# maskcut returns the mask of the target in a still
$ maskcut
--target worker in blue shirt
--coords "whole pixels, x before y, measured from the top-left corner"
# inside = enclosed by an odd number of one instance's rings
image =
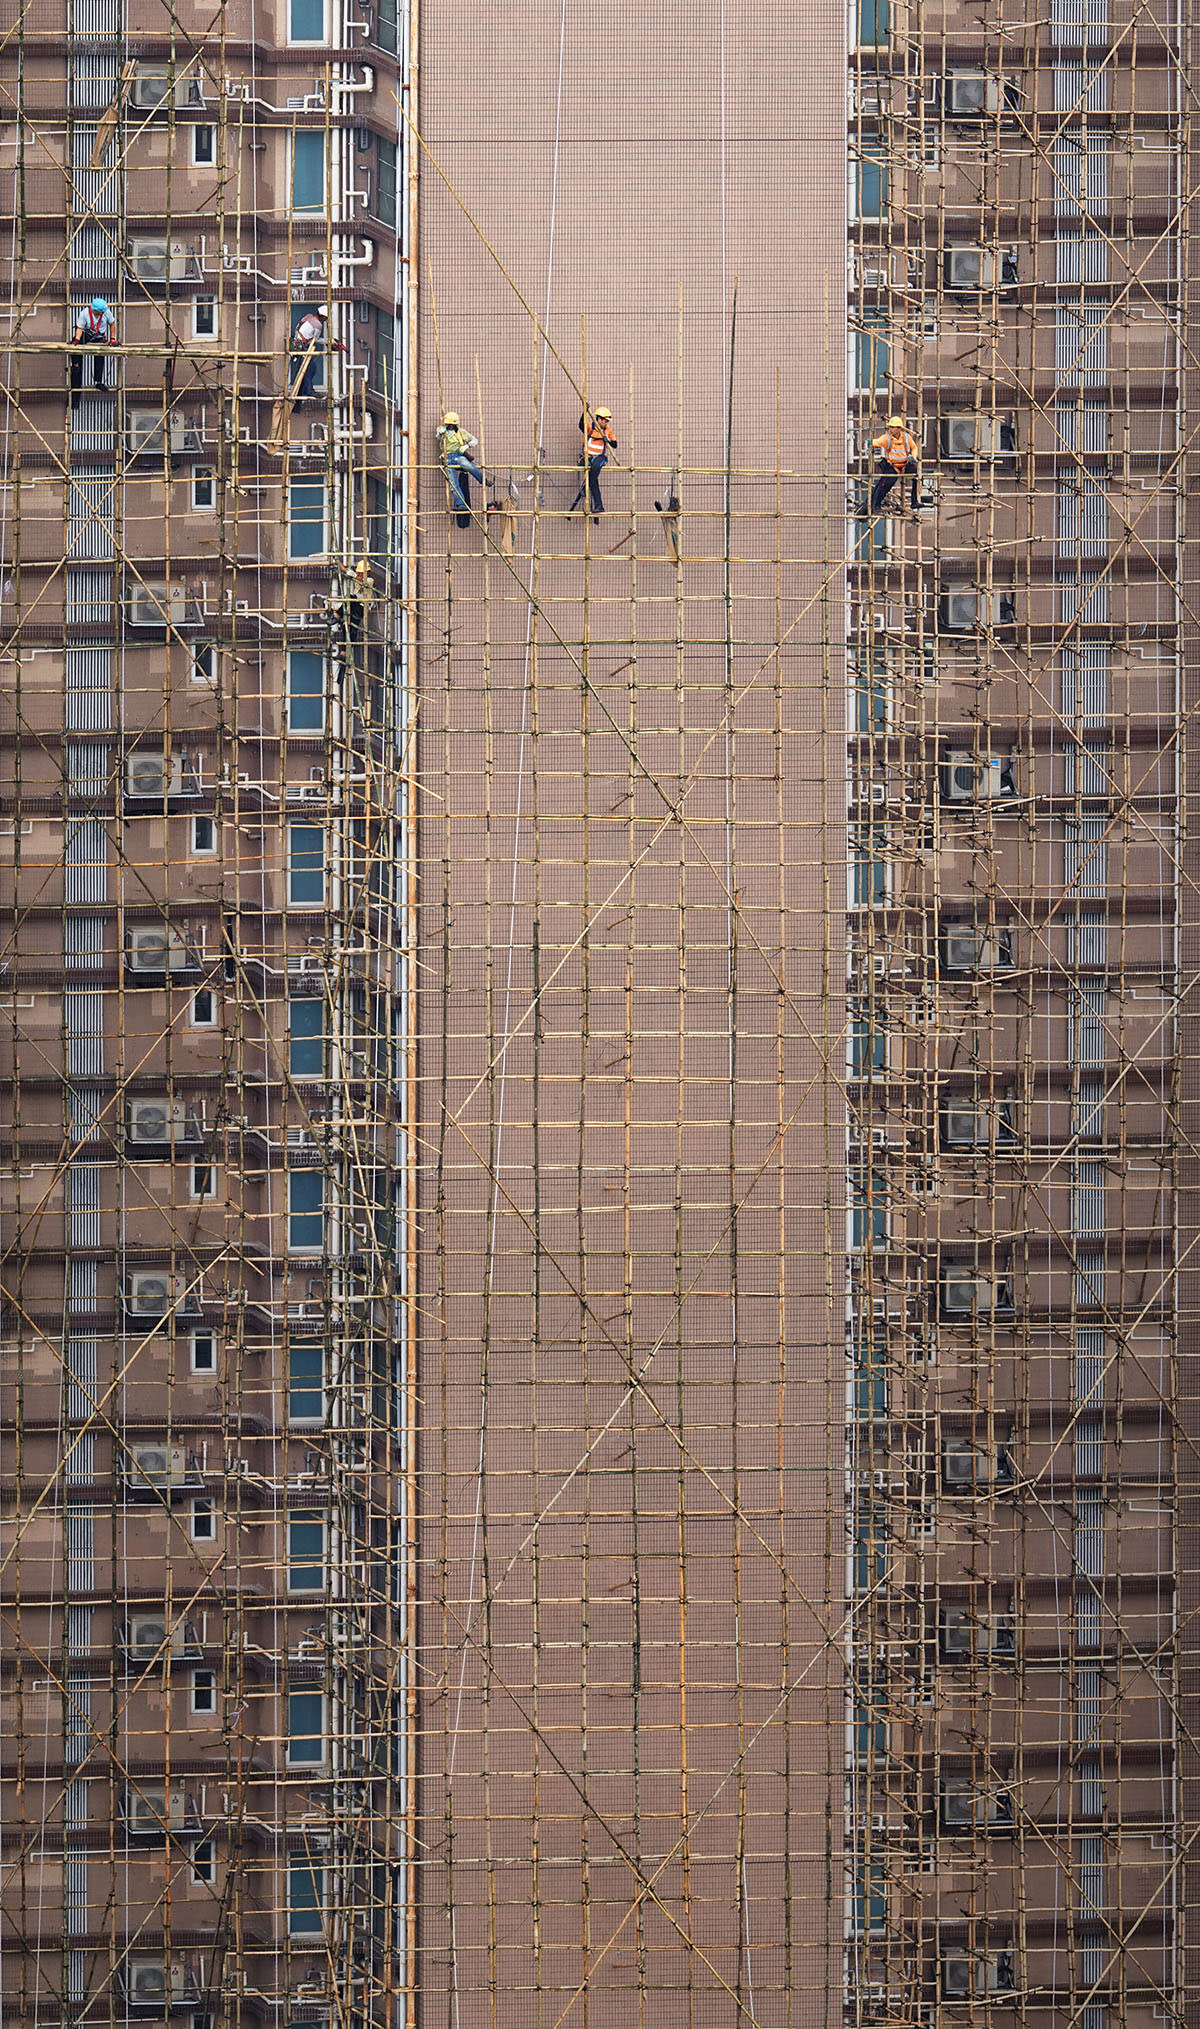
[[[106,299],[96,295],[80,313],[76,321],[73,343],[77,350],[72,354],[70,364],[70,382],[73,404],[80,398],[83,381],[83,347],[99,348],[115,344],[115,318]],[[102,389],[106,385],[103,353],[97,350],[93,359],[93,379],[95,387]]]

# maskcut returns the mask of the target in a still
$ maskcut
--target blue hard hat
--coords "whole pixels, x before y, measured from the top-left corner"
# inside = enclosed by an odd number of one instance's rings
[[[91,301],[90,307],[94,312],[101,313],[105,313],[110,309],[107,300],[100,296],[96,296]]]

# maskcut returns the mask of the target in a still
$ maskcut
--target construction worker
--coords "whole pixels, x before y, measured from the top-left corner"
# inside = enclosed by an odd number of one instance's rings
[[[293,400],[303,400],[317,397],[316,381],[321,373],[328,321],[326,310],[318,306],[307,310],[298,322],[293,337],[293,367],[301,361],[306,360],[302,377],[293,394]],[[341,341],[333,340],[331,350],[344,353],[345,348]]]
[[[70,385],[73,406],[81,399],[83,379],[83,347],[98,348],[115,344],[115,319],[106,299],[96,295],[80,313],[76,321],[73,343],[79,349],[72,354],[70,362]],[[103,352],[96,350],[93,360],[93,380],[96,388],[103,389],[106,384]]]
[[[593,411],[590,420],[586,408],[579,418],[579,429],[585,441],[578,463],[586,466],[586,474],[571,505],[573,511],[581,502],[586,488],[589,500],[589,510],[594,521],[598,521],[604,510],[599,481],[610,452],[617,448],[617,440],[611,426],[611,409],[601,406]]]
[[[893,487],[905,477],[912,475],[911,507],[914,514],[919,513],[919,446],[916,439],[908,432],[900,415],[889,416],[885,433],[872,440],[872,448],[879,456],[879,474],[871,494],[869,512],[873,515],[877,513]]]
[[[449,489],[457,526],[469,527],[471,516],[469,481],[472,477],[482,487],[483,472],[470,456],[478,440],[462,427],[458,412],[446,411],[436,433],[439,454]]]

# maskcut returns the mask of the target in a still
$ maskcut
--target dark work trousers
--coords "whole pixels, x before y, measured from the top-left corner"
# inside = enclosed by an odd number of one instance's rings
[[[445,462],[446,475],[454,508],[459,517],[470,514],[471,506],[469,487],[469,479],[474,478],[477,483],[483,485],[483,475],[480,467],[463,452],[449,454]]]
[[[323,378],[324,354],[320,349],[314,351],[306,366],[294,396],[296,400],[314,398],[320,391],[316,383]],[[292,355],[290,379],[294,384],[295,376],[306,355],[307,347]]]
[[[77,335],[74,342],[77,348],[70,356],[70,385],[73,393],[82,392],[85,347],[95,348],[92,364],[92,375],[95,387],[102,389],[105,385],[104,351],[99,348],[107,349],[108,343],[107,339],[85,335],[81,337]]]
[[[869,512],[874,515],[882,506],[891,490],[908,475],[912,475],[911,503],[914,513],[918,507],[919,467],[911,458],[901,472],[889,464],[881,466],[871,495]]]
[[[572,504],[572,510],[581,503],[585,490],[585,483],[589,501],[589,511],[597,519],[604,513],[604,506],[600,486],[600,475],[608,461],[606,452],[587,457],[586,482],[582,481]]]

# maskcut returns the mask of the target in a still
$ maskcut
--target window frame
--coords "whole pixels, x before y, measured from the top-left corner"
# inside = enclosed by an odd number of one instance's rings
[[[215,1717],[218,1709],[217,1671],[208,1667],[198,1667],[191,1671],[189,1681],[189,1709],[192,1715],[198,1716]],[[200,1702],[203,1696],[210,1696],[211,1702]]]
[[[207,465],[193,468],[190,477],[190,490],[191,512],[199,514],[215,514],[217,483],[215,470]]]
[[[192,1542],[213,1543],[217,1538],[216,1503],[207,1494],[192,1497],[189,1510],[189,1535]]]
[[[189,1025],[195,1029],[208,1029],[218,1027],[217,998],[215,992],[211,987],[204,987],[196,990],[192,997],[189,1007]],[[201,1015],[196,1009],[202,995],[208,998],[210,1012],[206,1015]]]
[[[329,151],[326,144],[326,131],[322,128],[294,128],[288,136],[289,157],[287,182],[288,208],[291,214],[306,217],[319,217],[327,210],[329,185]],[[319,147],[320,189],[311,202],[307,196],[302,202],[297,193],[297,178],[301,174],[306,190],[316,165]],[[289,0],[289,16],[294,1]]]
[[[212,1162],[206,1159],[199,1159],[189,1165],[190,1176],[189,1181],[191,1199],[196,1202],[206,1202],[216,1196],[216,1183],[215,1168]]]
[[[206,1378],[216,1378],[218,1373],[218,1353],[217,1338],[214,1331],[192,1331],[189,1337],[189,1371],[194,1375]],[[211,1350],[211,1364],[201,1365],[197,1363],[197,1347],[206,1340]]]
[[[287,507],[287,556],[289,563],[298,564],[315,563],[327,558],[329,545],[329,491],[324,478],[298,477],[289,479]],[[320,515],[298,513],[299,505],[314,506],[319,495]],[[315,529],[319,539],[313,547],[307,547],[308,534]],[[303,535],[305,546],[300,546],[298,539]],[[311,496],[302,504],[301,495]]]
[[[321,1509],[289,1509],[286,1518],[286,1588],[289,1596],[313,1598],[324,1595],[327,1585],[329,1538],[328,1516]],[[302,1527],[312,1528],[315,1524],[320,1530],[320,1548],[316,1555],[317,1561],[312,1561],[313,1553],[305,1551],[303,1563],[293,1541],[293,1530]],[[298,1577],[308,1573],[316,1573],[316,1583],[298,1583]]]
[[[216,169],[217,165],[217,125],[210,121],[192,122],[190,129],[190,166]],[[206,154],[201,152],[200,139],[201,135],[208,135],[211,139],[211,152]]]
[[[288,734],[317,735],[325,733],[328,707],[329,673],[327,658],[315,650],[292,649],[287,652],[285,708]],[[320,682],[317,688],[311,690],[299,688],[292,678],[311,662]],[[317,710],[311,723],[305,722],[301,708],[315,704]]]
[[[219,334],[219,317],[217,299],[211,296],[197,296],[192,299],[191,308],[191,328],[193,341],[201,342],[216,341]],[[211,310],[211,328],[207,329],[202,327],[199,316],[200,309],[203,304]]]
[[[330,37],[329,0],[318,0],[321,13],[321,33],[317,38],[294,34],[294,25],[296,0],[286,0],[286,42],[289,47],[320,47],[328,45]]]
[[[327,834],[324,827],[305,820],[293,820],[288,823],[287,835],[286,890],[288,907],[324,910],[328,900],[328,886],[326,860]],[[301,846],[300,834],[311,834],[310,841]],[[312,892],[305,892],[307,886],[311,886]]]
[[[190,1858],[191,1877],[193,1885],[202,1886],[213,1886],[216,1880],[216,1855],[215,1836],[210,1833],[196,1843],[192,1848]]]
[[[324,1172],[318,1168],[299,1168],[287,1170],[287,1245],[289,1253],[318,1255],[326,1251],[327,1198]],[[296,1199],[315,1195],[316,1204],[297,1204]],[[316,1186],[315,1193],[308,1190],[309,1183]],[[297,1237],[300,1233],[313,1237]],[[301,1182],[307,1188],[300,1190]]]
[[[328,1704],[325,1692],[319,1689],[290,1687],[285,1692],[287,1719],[285,1754],[285,1766],[291,1768],[310,1769],[324,1766],[328,1758]],[[319,1709],[319,1723],[316,1729],[298,1730],[293,1724],[293,1701],[315,1701]],[[308,1753],[293,1753],[293,1741],[312,1743],[317,1751]]]
[[[323,1426],[327,1417],[327,1373],[324,1341],[297,1337],[289,1342],[287,1358],[287,1411],[289,1423],[313,1427]],[[317,1351],[320,1369],[316,1377],[297,1375],[294,1371],[294,1354]],[[294,1405],[300,1396],[317,1396],[318,1408],[312,1412],[299,1409]]]
[[[189,645],[189,682],[209,686],[215,685],[218,676],[217,645],[213,642],[202,642]]]
[[[327,1076],[328,1058],[328,1011],[323,995],[291,995],[287,1003],[288,1025],[287,1029],[288,1073],[295,1081],[323,1080]],[[297,1025],[296,1016],[302,1013],[307,1016],[310,1012],[316,1018],[315,1025],[307,1028]]]
[[[219,830],[216,818],[210,813],[200,812],[191,814],[189,821],[189,846],[190,856],[198,858],[215,858],[219,851]],[[202,843],[203,827],[208,827],[209,843]]]
[[[326,1867],[302,1854],[290,1854],[286,1856],[287,1880],[287,1927],[289,1939],[321,1940],[325,1935],[326,1889]],[[297,1884],[306,1876],[310,1891],[301,1902],[297,1897]],[[297,1918],[309,1912],[316,1920],[304,1923]]]

